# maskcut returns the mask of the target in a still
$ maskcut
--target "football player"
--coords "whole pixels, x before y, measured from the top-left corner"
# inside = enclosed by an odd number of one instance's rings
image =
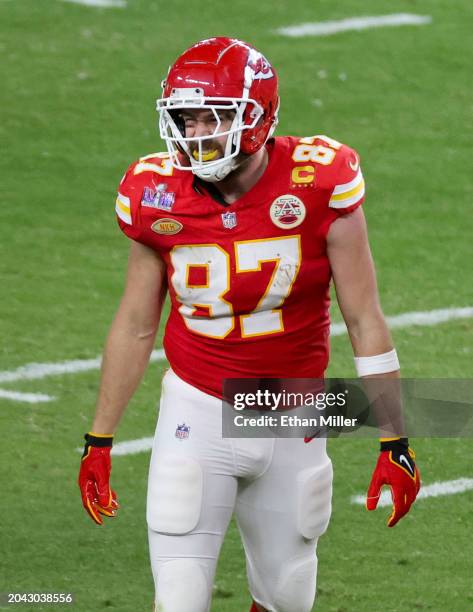
[[[102,516],[115,516],[119,504],[110,485],[110,452],[117,425],[147,366],[159,324],[164,295],[169,292],[171,306],[163,343],[170,366],[163,379],[159,414],[149,472],[147,514],[151,563],[156,587],[155,608],[167,612],[208,612],[216,564],[231,515],[235,514],[245,550],[252,611],[307,612],[312,609],[316,588],[316,543],[327,527],[331,512],[332,468],[324,439],[272,438],[222,438],[222,387],[224,378],[323,378],[329,358],[329,285],[333,277],[339,304],[350,334],[358,376],[399,377],[398,360],[381,310],[362,208],[365,190],[358,153],[328,136],[273,137],[279,111],[278,82],[275,69],[259,51],[239,40],[221,37],[200,41],[182,54],[168,72],[158,104],[160,134],[168,151],[142,157],[128,168],[119,186],[116,207],[119,226],[131,240],[126,287],[106,344],[96,414],[86,442],[79,478],[84,507],[95,522],[102,525]],[[420,488],[419,474],[406,438],[395,437],[381,440],[381,450],[368,492],[367,509],[375,509],[383,485],[391,486],[394,508],[387,525],[392,526],[407,513]]]

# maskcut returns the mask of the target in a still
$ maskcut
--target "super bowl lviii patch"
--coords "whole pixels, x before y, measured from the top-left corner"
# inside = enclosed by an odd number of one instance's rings
[[[156,188],[145,186],[144,188],[141,201],[141,206],[155,208],[167,211],[171,211],[175,200],[175,193],[166,191],[167,187],[167,183],[159,183]]]

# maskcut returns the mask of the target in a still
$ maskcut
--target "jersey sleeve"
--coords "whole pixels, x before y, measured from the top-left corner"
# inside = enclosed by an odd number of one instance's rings
[[[139,216],[140,194],[134,179],[133,170],[137,163],[133,163],[128,168],[119,184],[115,205],[115,210],[118,223],[122,231],[130,238],[139,241],[140,239],[140,220]]]
[[[338,215],[344,215],[353,211],[363,203],[365,194],[365,184],[360,165],[359,157],[356,151],[343,144],[341,148],[337,153],[337,158],[335,163],[334,172],[332,180],[333,187],[328,206]]]

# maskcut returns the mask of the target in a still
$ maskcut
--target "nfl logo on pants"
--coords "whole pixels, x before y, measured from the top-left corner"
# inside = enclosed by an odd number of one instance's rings
[[[190,426],[188,426],[184,423],[181,425],[178,424],[175,433],[175,437],[181,440],[185,440],[185,439],[189,438],[190,430]]]

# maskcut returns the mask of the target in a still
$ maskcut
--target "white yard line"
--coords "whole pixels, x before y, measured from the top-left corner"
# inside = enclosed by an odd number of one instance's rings
[[[87,360],[75,360],[56,363],[31,363],[11,371],[0,371],[0,383],[12,382],[24,380],[32,380],[41,379],[50,376],[54,376],[66,374],[72,374],[99,369],[101,364],[101,357]],[[159,361],[164,359],[164,349],[157,349],[152,352],[151,361]]]
[[[32,380],[41,379],[49,376],[53,376],[83,372],[100,369],[101,359],[99,356],[98,358],[86,360],[77,360],[55,363],[31,363],[20,367],[12,371],[6,371],[0,372],[0,383],[20,381],[21,380]]]
[[[99,369],[101,362],[101,357],[87,360],[75,360],[56,363],[31,363],[13,370],[0,371],[0,383],[6,383],[24,380],[33,380],[53,376],[76,373]],[[399,328],[413,326],[432,326],[454,320],[473,318],[473,307],[465,307],[461,308],[452,308],[427,311],[417,311],[394,316],[390,316],[386,318],[390,328]],[[345,334],[347,330],[344,323],[334,323],[331,327],[331,336],[339,336]],[[152,352],[151,361],[159,361],[165,358],[163,349],[157,349]]]
[[[126,0],[61,0],[64,2],[82,5],[91,7],[108,8],[126,8],[127,4]]]
[[[350,18],[334,21],[304,23],[292,26],[282,27],[276,30],[278,34],[289,37],[320,36],[327,36],[348,31],[359,31],[374,28],[413,25],[424,25],[432,22],[432,17],[427,15],[420,15],[404,13],[387,15],[358,17]]]
[[[100,369],[101,357],[87,360],[76,360],[54,363],[30,363],[13,370],[0,371],[0,383],[9,383],[19,381],[44,379],[45,377],[84,372]],[[460,308],[451,308],[426,311],[418,311],[387,317],[388,324],[391,329],[415,326],[433,326],[450,321],[473,318],[473,307],[464,307]],[[0,398],[6,398],[6,392],[12,400],[16,394],[17,401],[23,401],[20,396],[35,396],[48,398],[39,394],[25,394],[0,390]],[[331,337],[343,335],[347,331],[344,323],[335,323],[331,325]],[[164,349],[157,349],[152,352],[151,361],[160,361],[165,359]],[[51,401],[46,398],[38,401]]]
[[[473,307],[464,307],[462,308],[451,308],[426,311],[416,311],[393,316],[385,317],[390,329],[414,326],[432,326],[453,320],[473,318]],[[336,336],[343,335],[347,331],[344,323],[336,323],[331,325],[331,336]]]
[[[471,490],[473,490],[473,479],[469,478],[461,478],[459,479],[441,482],[436,482],[422,487],[416,500],[432,497],[436,497],[461,493]],[[392,506],[391,492],[386,489],[382,491],[378,504],[378,507]],[[356,495],[351,498],[351,503],[365,506],[366,497],[365,495]]]
[[[143,438],[126,441],[115,443],[111,452],[115,456],[119,456],[132,455],[141,453],[146,452],[152,449],[153,437],[146,437]],[[75,451],[82,453],[83,451],[83,447],[77,447]]]
[[[44,394],[38,393],[23,393],[1,389],[0,390],[0,398],[16,401],[36,404],[37,403],[48,402],[52,401],[56,399],[55,397]]]
[[[153,441],[153,437],[147,437],[128,441],[119,442],[113,445],[112,454],[115,456],[121,456],[140,453],[145,452],[151,450]],[[78,449],[82,452],[83,449]]]
[[[387,317],[387,323],[390,328],[401,328],[415,325],[426,326],[434,326],[452,320],[467,319],[473,317],[473,307],[466,307],[462,308],[455,308],[441,309],[423,312],[415,312],[407,313],[395,316]]]

